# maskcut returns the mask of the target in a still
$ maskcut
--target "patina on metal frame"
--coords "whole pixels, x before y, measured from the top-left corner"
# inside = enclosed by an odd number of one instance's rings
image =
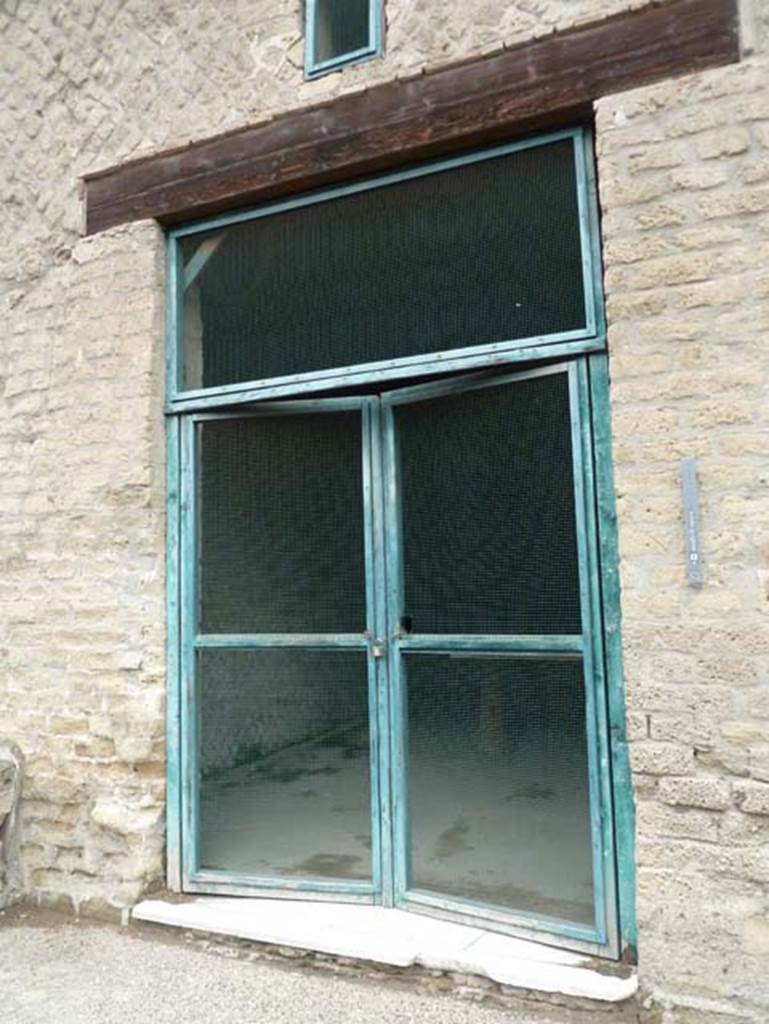
[[[616,535],[598,227],[590,134],[585,129],[575,129],[426,165],[176,229],[168,238],[168,669],[168,879],[171,889],[395,904],[606,956],[635,956],[633,808],[624,720]],[[533,372],[566,372],[569,376],[583,618],[582,636],[525,638],[485,637],[486,649],[557,653],[584,659],[586,681],[597,924],[595,930],[531,915],[499,913],[496,909],[408,889],[405,855],[405,794],[399,769],[399,646],[429,649],[434,637],[396,638],[392,604],[398,564],[396,450],[392,406],[446,389],[489,386],[482,368],[552,358],[568,359],[568,365]],[[182,237],[421,175],[433,173],[566,137],[573,139],[577,176],[586,314],[585,330],[491,345],[192,392],[178,391],[184,274],[178,242]],[[372,753],[373,878],[370,884],[261,879],[198,870],[196,846],[194,650],[204,646],[255,646],[264,644],[368,649]],[[195,626],[195,432],[206,418],[342,409],[361,409],[366,536],[368,636],[199,636]],[[379,397],[312,399],[313,392],[400,379],[406,380],[461,369],[482,370],[451,382],[411,386]],[[370,638],[389,638],[387,659],[374,658]],[[477,638],[454,637],[451,643],[475,645]],[[514,387],[521,374],[511,373],[506,385]]]

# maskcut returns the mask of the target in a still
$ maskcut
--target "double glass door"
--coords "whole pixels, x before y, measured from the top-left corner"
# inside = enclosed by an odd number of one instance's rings
[[[273,402],[184,418],[181,446],[183,882],[189,891],[354,901],[398,906],[514,933],[557,937],[560,943],[600,952],[615,951],[614,860],[586,362],[579,360],[506,375],[477,374],[359,397]]]

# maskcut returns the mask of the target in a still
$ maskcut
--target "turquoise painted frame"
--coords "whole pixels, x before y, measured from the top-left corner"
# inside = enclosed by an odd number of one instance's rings
[[[384,607],[376,592],[376,581],[383,573],[376,560],[383,546],[375,532],[383,527],[372,466],[372,409],[378,399],[363,397],[264,403],[256,407],[172,417],[179,431],[178,490],[179,527],[175,537],[178,553],[179,602],[176,695],[179,702],[178,721],[174,715],[174,738],[182,754],[170,775],[177,787],[178,818],[172,825],[180,849],[178,885],[183,891],[259,895],[290,898],[308,894],[319,900],[369,903],[382,902],[382,870],[390,855],[382,856],[380,829],[382,802],[379,789],[389,773],[381,768],[379,720],[383,679],[374,650],[378,635],[378,609]],[[372,882],[263,877],[203,868],[200,863],[198,810],[200,778],[197,766],[199,745],[197,651],[214,648],[248,650],[263,648],[287,648],[313,650],[358,651],[367,653],[367,681],[371,738],[370,754],[371,786]],[[365,634],[243,634],[207,634],[198,632],[197,549],[200,526],[199,507],[199,426],[205,422],[332,412],[351,411],[360,412],[363,501],[360,511],[364,525],[367,618]]]
[[[467,924],[490,924],[496,929],[542,941],[544,933],[586,953],[617,956],[619,949],[612,792],[608,769],[610,759],[597,555],[596,510],[586,364],[582,359],[499,376],[482,373],[389,391],[381,396],[384,421],[385,487],[391,512],[387,540],[387,591],[390,626],[389,667],[393,707],[390,728],[394,800],[395,905],[448,917]],[[586,698],[586,735],[588,751],[594,882],[595,928],[522,912],[513,912],[410,887],[406,691],[405,674],[408,656],[424,652],[441,653],[451,651],[504,652],[514,656],[576,658],[582,661]],[[583,627],[581,635],[529,636],[402,635],[397,626],[403,603],[402,545],[400,536],[401,498],[397,428],[394,410],[401,405],[484,389],[511,386],[523,380],[563,373],[568,374],[581,602]]]
[[[587,647],[604,675],[607,734],[601,741],[602,793],[610,792],[614,839],[614,854],[601,856],[602,870],[615,889],[614,923],[606,921],[607,945],[595,945],[586,934],[552,935],[559,944],[635,960],[637,944],[635,909],[634,810],[625,726],[616,517],[612,472],[608,360],[606,356],[598,217],[590,132],[580,128],[451,159],[298,197],[234,215],[183,226],[169,232],[167,254],[167,553],[168,673],[167,880],[171,890],[256,895],[252,879],[203,871],[192,878],[183,863],[184,802],[183,783],[190,756],[190,731],[181,725],[192,718],[189,665],[184,658],[182,622],[188,617],[190,596],[179,570],[191,556],[183,541],[190,518],[191,413],[200,419],[221,409],[287,396],[301,397],[308,409],[327,399],[313,399],[313,392],[445,372],[553,358],[568,359],[573,367],[573,392],[578,413],[572,429],[579,433],[579,460],[588,480],[583,515],[589,541],[583,555],[590,579],[586,595],[599,637],[561,638],[561,656],[573,656]],[[568,135],[574,139],[585,284],[587,330],[417,357],[196,392],[178,392],[184,276],[179,241],[186,235],[396,182],[411,176],[438,172],[525,146],[541,144]],[[295,888],[263,890],[272,897],[310,895],[315,899],[395,903],[399,880],[390,873],[400,797],[391,779],[391,763],[399,756],[398,743],[384,744],[396,708],[383,678],[392,669],[378,658],[371,673],[375,681],[372,711],[379,760],[377,809],[382,826],[377,844],[380,875],[377,893]],[[387,481],[382,459],[394,462],[394,437],[380,424],[387,411],[380,403],[370,401],[362,415],[368,475],[363,484],[371,500],[370,562],[380,580],[393,528],[385,530],[384,515]],[[367,589],[377,637],[386,636],[388,593]],[[458,920],[473,920],[462,906],[451,909],[425,895],[419,910]],[[547,922],[540,920],[511,929],[547,941]],[[235,645],[255,638],[207,638],[210,645]],[[415,649],[432,641],[428,638],[411,638]],[[372,440],[384,432],[384,450]],[[611,827],[611,817],[603,817],[601,830]],[[387,588],[400,585],[397,579],[387,578]],[[203,267],[202,255],[194,272]]]
[[[169,293],[176,306],[168,351],[167,411],[188,411],[226,407],[235,402],[257,401],[308,394],[332,389],[474,369],[502,363],[554,358],[601,350],[605,347],[602,306],[600,256],[593,234],[598,219],[596,196],[592,186],[592,152],[589,134],[585,128],[575,128],[436,160],[421,165],[264,204],[257,208],[186,224],[171,230],[168,235],[169,259],[179,268]],[[208,247],[201,257],[196,251],[183,271],[180,241],[190,236],[207,233],[218,232],[231,225],[270,216],[373,189],[389,187],[414,178],[448,172],[469,164],[568,139],[572,142],[580,235],[585,319],[584,328],[481,345],[470,345],[452,350],[308,372],[205,389],[182,389],[184,275],[193,280],[216,247]]]
[[[320,4],[326,2],[333,2],[333,0],[305,0],[305,32],[304,73],[306,79],[315,79],[334,71],[381,56],[384,52],[385,29],[384,20],[384,0],[362,0],[368,5],[369,36],[367,45],[320,62],[315,59],[317,18]]]

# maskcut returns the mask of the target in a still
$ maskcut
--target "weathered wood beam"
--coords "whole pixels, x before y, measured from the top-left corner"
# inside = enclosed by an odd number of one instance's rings
[[[170,224],[322,185],[453,150],[588,118],[595,98],[669,77],[739,60],[738,0],[670,0],[571,31],[523,44],[500,53],[336,99],[323,106],[289,113],[255,126],[84,176],[86,234],[121,223],[149,217]]]

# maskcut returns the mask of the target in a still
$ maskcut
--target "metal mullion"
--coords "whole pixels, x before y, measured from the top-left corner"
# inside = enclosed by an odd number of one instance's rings
[[[390,699],[389,720],[391,775],[393,892],[394,905],[401,906],[408,887],[410,856],[408,808],[407,752],[408,745],[407,734],[408,726],[403,668],[400,646],[401,640],[395,625],[403,609],[404,589],[402,554],[402,499],[400,481],[398,447],[393,408],[382,403],[383,480],[384,484],[386,552],[387,625],[389,640],[387,651]]]
[[[376,548],[377,544],[377,492],[375,482],[376,473],[373,464],[374,436],[373,411],[378,402],[374,399],[365,399],[361,412],[361,463],[364,529],[364,559],[366,610],[366,634],[364,638],[367,648],[366,672],[368,705],[369,741],[371,860],[373,891],[380,899],[384,888],[383,877],[384,869],[381,835],[382,830],[380,809],[382,804],[381,751],[383,738],[379,718],[379,675],[378,660],[374,656],[373,640],[378,636],[378,597]]]
[[[270,647],[320,649],[366,649],[368,644],[366,636],[362,634],[295,634],[291,633],[281,634],[253,633],[243,634],[234,633],[230,634],[198,634],[193,641],[195,649],[223,648],[244,649],[261,649]]]
[[[375,658],[371,649],[369,663],[373,678],[374,700],[371,715],[372,728],[376,738],[376,760],[372,767],[378,781],[377,802],[371,806],[375,817],[373,834],[378,842],[374,845],[378,855],[381,902],[386,906],[393,906],[393,857],[390,728],[390,701],[387,650],[388,645],[385,540],[385,515],[383,493],[381,403],[378,397],[369,402],[369,456],[368,467],[371,485],[371,551],[370,578],[373,615],[370,625],[372,641],[385,645],[385,658]]]

